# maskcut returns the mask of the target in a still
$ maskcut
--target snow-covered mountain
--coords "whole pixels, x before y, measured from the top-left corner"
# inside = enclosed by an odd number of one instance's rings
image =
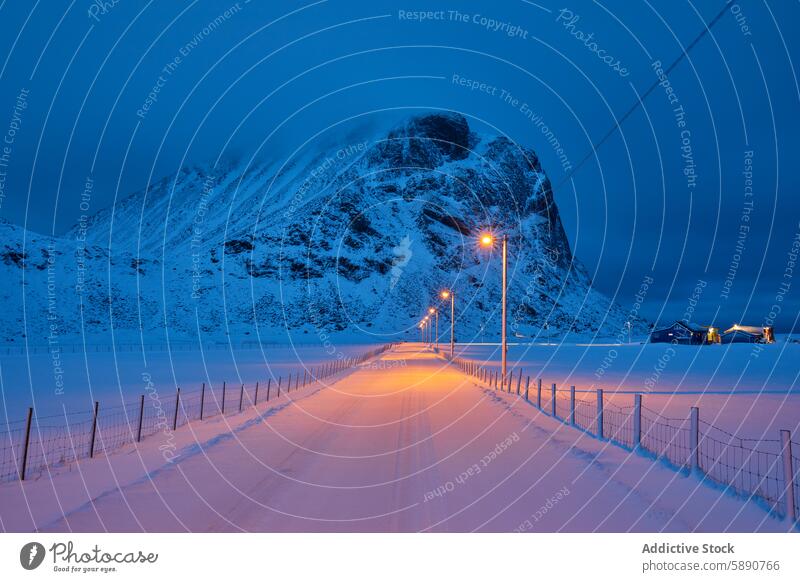
[[[436,113],[415,117],[361,142],[344,135],[334,146],[315,146],[283,163],[244,162],[186,168],[94,215],[60,239],[40,235],[0,222],[0,269],[3,273],[3,341],[18,341],[25,331],[36,344],[51,334],[74,337],[82,333],[104,335],[110,330],[162,339],[167,328],[171,338],[274,338],[286,332],[321,336],[343,330],[358,330],[384,338],[416,338],[416,324],[443,288],[455,289],[458,339],[494,338],[499,334],[500,252],[477,248],[476,235],[487,227],[510,238],[509,323],[515,334],[535,336],[547,321],[551,334],[557,330],[611,336],[623,329],[626,312],[594,289],[584,268],[572,255],[547,178],[535,153],[503,137],[477,133],[461,115]],[[449,318],[444,314],[440,323],[443,335]]]

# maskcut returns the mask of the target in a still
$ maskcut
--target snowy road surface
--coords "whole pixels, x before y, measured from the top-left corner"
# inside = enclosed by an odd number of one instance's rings
[[[191,424],[177,432],[180,453],[175,463],[165,463],[158,451],[158,438],[104,457],[25,483],[7,483],[0,486],[0,516],[4,530],[85,531],[516,531],[786,531],[789,526],[752,501],[744,501],[656,462],[594,438],[546,416],[516,397],[481,387],[437,355],[415,344],[397,347],[327,386],[313,386],[236,417]]]

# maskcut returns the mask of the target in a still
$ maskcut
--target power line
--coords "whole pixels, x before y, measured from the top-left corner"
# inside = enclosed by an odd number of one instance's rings
[[[616,131],[627,118],[636,110],[655,88],[659,85],[660,81],[656,80],[645,92],[641,94],[631,107],[621,116],[601,139],[593,145],[591,149],[576,165],[565,178],[554,187],[553,191],[557,190],[573,177],[574,175]],[[677,58],[665,69],[664,74],[669,75],[674,68],[682,61],[687,54],[710,30],[722,17],[734,0],[727,0],[723,7],[719,12],[685,48]]]

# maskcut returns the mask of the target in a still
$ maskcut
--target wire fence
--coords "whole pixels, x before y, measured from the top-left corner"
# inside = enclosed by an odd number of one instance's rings
[[[794,493],[793,497],[795,505],[795,516],[800,516],[800,443],[792,442],[792,449],[793,453],[792,458],[792,465],[794,472],[793,479]]]
[[[517,372],[519,380],[505,384],[492,382],[497,374],[473,361],[454,358],[452,362],[468,374],[484,382],[488,378],[490,387],[515,394],[517,385],[531,386],[531,391],[521,393],[522,397],[545,413],[553,416],[586,432],[632,450],[638,450],[664,460],[679,470],[694,471],[742,496],[762,500],[777,514],[788,516],[797,523],[800,512],[800,443],[791,441],[789,431],[781,431],[781,439],[744,439],[699,419],[699,409],[693,408],[688,418],[669,418],[642,405],[642,395],[635,395],[631,406],[619,406],[604,399],[602,389],[592,393],[581,392],[579,398],[573,385],[569,390],[544,388],[541,379],[522,378],[522,371]],[[555,394],[556,406],[551,402]]]
[[[205,351],[236,350],[285,348],[288,344],[279,342],[266,342],[255,340],[249,341],[213,342],[208,343],[180,341],[159,342],[123,343],[117,342],[112,344],[106,343],[99,344],[85,343],[61,343],[50,345],[23,344],[5,345],[0,345],[0,355],[18,355],[50,353],[57,351],[61,353],[119,353],[132,352],[136,353]],[[319,342],[292,342],[291,347],[319,346]]]
[[[4,432],[0,437],[0,482],[29,478],[68,464],[80,459],[110,452],[160,433],[163,441],[158,447],[169,447],[174,437],[173,432],[190,422],[203,420],[217,416],[237,414],[251,407],[267,406],[287,393],[316,383],[328,377],[351,369],[388,350],[392,343],[357,356],[345,358],[289,373],[286,377],[271,378],[248,385],[232,385],[224,382],[219,386],[203,385],[196,390],[186,391],[180,389],[164,397],[153,387],[134,401],[111,407],[104,407],[97,403],[92,411],[66,413],[61,415],[39,416],[30,408],[26,419],[7,423]]]

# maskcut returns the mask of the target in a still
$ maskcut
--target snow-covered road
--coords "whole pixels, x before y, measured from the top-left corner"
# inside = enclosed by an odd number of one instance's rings
[[[417,345],[406,343],[326,386],[305,388],[291,395],[293,400],[250,411],[236,418],[191,425],[177,432],[181,452],[174,463],[164,463],[157,452],[158,438],[100,459],[82,462],[73,470],[22,484],[8,483],[0,486],[0,516],[4,530],[14,531],[36,527],[46,531],[578,531],[785,531],[790,527],[753,502],[744,501],[670,469],[660,463],[596,439],[544,415],[519,398],[479,386],[438,355]]]

